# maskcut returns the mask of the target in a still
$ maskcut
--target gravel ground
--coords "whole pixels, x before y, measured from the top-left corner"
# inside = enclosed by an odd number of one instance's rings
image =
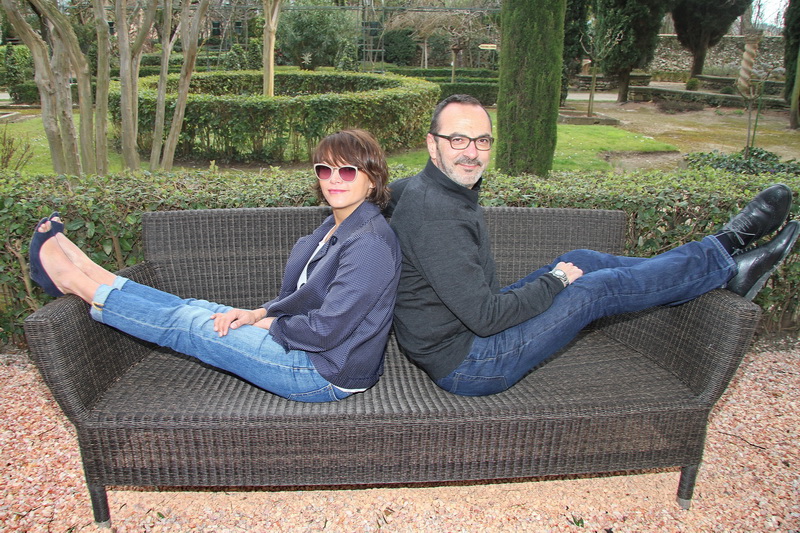
[[[266,491],[171,491],[116,489],[109,492],[112,520],[115,531],[185,532],[274,531],[424,531],[428,532],[489,531],[705,532],[759,531],[800,532],[800,413],[800,342],[794,338],[777,343],[759,343],[747,356],[733,382],[712,413],[705,454],[690,512],[683,511],[674,503],[679,475],[677,469],[626,475],[425,488],[390,488],[351,490]],[[82,471],[76,436],[35,369],[22,355],[0,355],[0,397],[3,407],[0,422],[0,447],[3,465],[0,480],[0,531],[96,531]]]

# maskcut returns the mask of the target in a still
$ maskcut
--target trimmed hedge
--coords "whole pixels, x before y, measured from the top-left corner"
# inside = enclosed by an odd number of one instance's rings
[[[439,85],[441,90],[440,100],[454,94],[467,94],[476,98],[485,106],[496,106],[498,90],[498,71],[487,69],[472,69],[466,68],[456,69],[456,79],[452,82],[452,69],[438,68],[427,69],[408,67],[387,67],[387,71],[406,76],[421,78]]]
[[[483,106],[494,106],[497,102],[498,90],[499,84],[495,81],[493,82],[473,82],[439,83],[441,91],[440,96],[441,100],[453,94],[467,94],[479,100]]]
[[[40,99],[38,87],[34,81],[14,85],[9,87],[9,94],[14,104],[33,105],[40,105]],[[73,102],[76,105],[78,101],[78,92],[76,84],[71,84],[71,90]],[[92,92],[95,93],[95,83],[93,79],[92,84]]]
[[[441,93],[436,85],[417,79],[398,76],[323,71],[313,72],[295,70],[275,72],[276,96],[270,99],[262,95],[262,73],[255,71],[197,73],[193,75],[180,141],[175,155],[176,159],[231,161],[254,161],[270,163],[307,160],[312,149],[324,136],[337,130],[358,127],[371,131],[387,151],[419,146],[426,133],[432,111]],[[139,107],[139,148],[148,152],[152,142],[151,133],[154,129],[157,77],[140,78]],[[109,110],[113,121],[120,124],[119,86],[112,84]],[[168,79],[167,116],[171,118],[177,96],[172,92],[178,83],[178,76],[173,75]]]
[[[69,236],[96,261],[113,271],[141,260],[140,232],[141,214],[146,211],[190,209],[317,205],[311,186],[314,177],[310,170],[284,171],[273,168],[257,173],[197,171],[166,173],[122,173],[109,176],[72,179],[62,176],[29,176],[0,171],[0,191],[4,200],[0,214],[0,224],[7,232],[5,252],[0,257],[0,340],[22,342],[22,322],[24,317],[50,299],[27,278],[28,245],[35,222],[57,209],[62,213]],[[545,178],[526,176],[511,177],[490,170],[482,190],[482,203],[489,205],[623,209],[628,215],[627,251],[630,255],[649,256],[716,231],[762,187],[781,181],[800,191],[800,177],[783,174],[744,175],[709,169],[676,172],[610,173],[554,173]],[[756,300],[765,311],[762,328],[769,332],[800,331],[800,250],[796,250],[775,274]],[[398,166],[391,169],[393,179],[411,175],[418,170]],[[800,206],[795,202],[792,218],[800,218]]]
[[[452,75],[452,68],[428,68],[428,69],[413,67],[405,67],[387,66],[386,69],[389,72],[406,76],[425,78],[425,79],[438,77],[450,79]],[[474,68],[457,68],[455,74],[457,78],[468,78],[472,79],[477,78],[498,79],[498,70]]]

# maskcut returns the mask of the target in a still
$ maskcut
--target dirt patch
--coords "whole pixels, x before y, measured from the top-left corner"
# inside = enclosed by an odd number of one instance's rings
[[[623,151],[619,152],[604,152],[600,156],[611,165],[614,171],[621,172],[643,169],[664,170],[672,170],[678,168],[684,168],[686,164],[683,153],[679,151],[664,151],[650,152]]]
[[[595,102],[594,107],[596,111],[620,120],[620,128],[651,137],[659,141],[671,144],[682,154],[692,152],[710,152],[716,150],[726,153],[739,152],[745,147],[748,133],[748,123],[755,132],[755,146],[774,152],[784,159],[800,159],[800,130],[789,130],[788,110],[765,110],[759,115],[757,123],[755,113],[750,117],[744,109],[715,107],[707,107],[701,110],[670,114],[660,111],[655,104],[647,102],[630,102],[623,104],[612,102]],[[658,163],[670,156],[656,157],[653,162]],[[575,102],[576,109],[581,109],[586,103]],[[650,155],[635,158],[645,163]]]

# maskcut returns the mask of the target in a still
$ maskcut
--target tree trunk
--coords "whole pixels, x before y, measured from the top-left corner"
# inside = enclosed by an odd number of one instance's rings
[[[169,66],[169,58],[180,30],[180,26],[172,34],[172,23],[173,15],[171,5],[171,0],[165,0],[163,27],[161,32],[162,52],[160,74],[157,92],[155,120],[150,159],[150,170],[155,170],[161,168],[161,154],[164,138],[167,82]]]
[[[121,138],[123,162],[124,166],[129,169],[138,169],[140,165],[136,142],[133,106],[132,81],[133,74],[131,70],[132,66],[130,41],[128,37],[130,33],[130,26],[128,18],[128,0],[116,0],[115,7],[117,29],[120,70],[119,74],[121,93],[120,107],[121,119]]]
[[[127,0],[117,0],[115,7],[116,16],[118,27],[118,45],[119,51],[121,100],[120,104],[122,153],[125,167],[131,169],[138,169],[140,165],[137,142],[138,134],[138,75],[141,52],[146,38],[152,27],[158,2],[154,0],[149,0],[146,11],[143,16],[137,8],[130,15]],[[130,43],[131,19],[139,16],[138,32],[134,43]]]
[[[690,78],[695,78],[698,76],[702,75],[703,70],[705,61],[707,56],[708,48],[707,46],[703,46],[693,52],[693,61],[690,73]]]
[[[70,85],[70,62],[66,51],[56,38],[53,44],[53,51],[51,62],[54,77],[56,109],[68,174],[77,176],[81,175],[81,169],[78,146],[78,139],[73,118],[72,99]]]
[[[178,96],[169,134],[165,143],[163,162],[164,169],[171,170],[173,165],[174,155],[182,127],[191,78],[196,60],[198,49],[198,38],[201,24],[209,5],[209,0],[201,0],[191,21],[188,21],[188,14],[190,7],[189,2],[184,3],[181,26],[181,37],[184,53],[184,61],[180,76],[178,91]]]
[[[794,83],[791,95],[790,108],[790,129],[797,129],[800,125],[800,47],[798,47],[798,51],[797,60],[795,64]]]
[[[263,70],[263,94],[270,97],[274,96],[274,77],[275,55],[275,45],[281,6],[281,0],[263,0],[264,26],[264,36],[262,60]]]
[[[630,81],[630,70],[625,70],[619,74],[618,79],[618,92],[617,103],[626,103],[628,100],[628,96]]]
[[[69,73],[75,73],[78,91],[79,111],[81,119],[80,124],[80,139],[79,148],[81,165],[78,166],[78,174],[85,172],[94,174],[97,170],[96,157],[94,146],[94,109],[91,88],[91,77],[86,57],[80,49],[79,42],[70,22],[54,3],[40,0],[31,0],[39,12],[44,14],[53,26],[53,36],[54,58],[63,51],[66,56],[58,61],[62,64],[65,77],[65,93],[61,98],[64,103],[64,123],[62,130],[66,129],[75,137],[67,142],[70,152],[77,143],[72,110],[72,100]]]
[[[49,58],[48,46],[32,28],[21,13],[18,4],[13,0],[0,0],[5,11],[8,20],[17,35],[30,50],[35,68],[34,80],[39,90],[43,124],[50,151],[54,171],[58,174],[69,173],[67,165],[58,123],[55,81]]]
[[[106,0],[93,0],[93,6],[97,38],[97,63],[95,109],[95,148],[97,167],[97,173],[102,176],[108,174],[108,153],[107,140],[108,106],[110,74],[110,35],[108,23],[106,19]]]

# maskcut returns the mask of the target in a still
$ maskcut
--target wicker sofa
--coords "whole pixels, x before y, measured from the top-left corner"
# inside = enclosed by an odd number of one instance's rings
[[[406,360],[390,337],[383,378],[373,389],[333,404],[302,404],[281,399],[235,377],[135,339],[90,320],[85,303],[70,295],[50,303],[26,318],[25,327],[32,357],[58,402],[76,428],[96,522],[110,522],[106,488],[116,486],[181,487],[329,487],[453,482],[463,480],[490,480],[681,467],[677,501],[688,510],[703,450],[709,412],[728,384],[748,348],[760,314],[758,307],[727,291],[717,290],[684,305],[606,319],[592,326],[551,361],[505,393],[479,398],[458,397],[439,390],[421,371]],[[276,293],[289,250],[297,238],[312,231],[328,213],[325,207],[187,211],[148,213],[143,218],[145,261],[126,270],[126,276],[180,295],[198,297],[253,308]],[[495,207],[486,209],[501,278],[508,283],[563,252],[580,246],[621,253],[626,227],[625,214],[613,211]]]

